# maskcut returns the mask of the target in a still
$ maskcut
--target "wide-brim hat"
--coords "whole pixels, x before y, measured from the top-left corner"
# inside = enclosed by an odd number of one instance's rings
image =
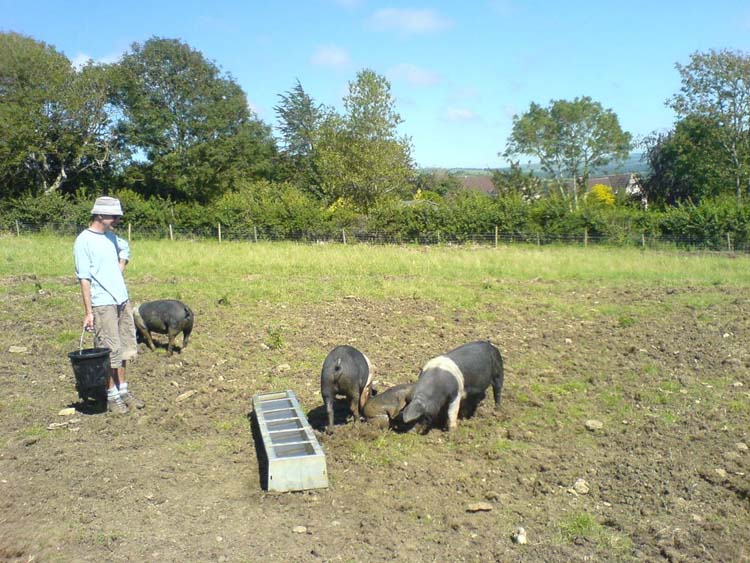
[[[103,215],[122,216],[123,214],[122,208],[120,202],[117,198],[106,196],[97,198],[91,211],[91,215]]]

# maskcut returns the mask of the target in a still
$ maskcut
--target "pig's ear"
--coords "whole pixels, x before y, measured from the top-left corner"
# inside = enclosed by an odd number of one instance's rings
[[[409,423],[414,421],[420,418],[424,413],[424,408],[420,401],[415,401],[410,403],[402,412],[402,418],[405,423]]]

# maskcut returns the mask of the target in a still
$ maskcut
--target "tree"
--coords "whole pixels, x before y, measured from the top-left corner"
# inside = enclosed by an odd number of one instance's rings
[[[674,205],[682,201],[691,201],[697,204],[701,199],[718,195],[734,184],[734,179],[729,155],[722,149],[719,138],[721,134],[719,125],[706,117],[696,115],[687,117],[678,122],[673,130],[667,133],[655,133],[644,140],[645,157],[652,172],[643,184],[648,201],[663,205]]]
[[[298,79],[295,86],[288,92],[279,96],[282,100],[274,109],[278,119],[282,143],[282,155],[286,157],[291,164],[292,172],[292,179],[297,185],[320,198],[323,194],[320,189],[320,179],[315,162],[315,151],[320,133],[321,124],[329,110],[318,104],[307,94]]]
[[[390,92],[390,84],[386,79],[368,68],[359,72],[355,81],[350,82],[348,95],[344,98],[345,116],[329,113],[321,124],[320,146],[315,159],[325,192],[332,201],[340,197],[348,199],[359,209],[366,213],[378,200],[393,194],[405,195],[409,190],[409,182],[413,174],[410,139],[397,135],[397,127],[402,121],[395,109],[395,102]]]
[[[531,171],[524,173],[518,161],[511,161],[509,170],[494,170],[492,174],[492,182],[501,197],[513,194],[519,194],[524,201],[532,201],[541,195],[543,188],[541,180]]]
[[[707,53],[693,53],[689,65],[675,64],[682,78],[681,92],[672,98],[668,103],[681,119],[691,116],[700,116],[718,125],[717,142],[726,155],[733,174],[734,186],[737,197],[741,198],[745,188],[750,189],[750,57],[739,52],[727,50],[716,51],[711,50]]]
[[[538,159],[543,170],[552,175],[562,195],[573,199],[574,206],[578,207],[578,185],[586,187],[591,168],[608,164],[612,160],[622,160],[627,157],[631,144],[631,135],[621,129],[617,116],[612,110],[607,110],[587,96],[572,101],[554,100],[545,108],[532,102],[528,111],[520,116],[514,116],[512,130],[503,156],[507,158],[516,155],[529,155]]]
[[[93,169],[100,172],[110,167],[116,152],[108,103],[109,83],[108,68],[89,63],[79,71],[75,70],[68,59],[49,45],[15,33],[0,33],[0,148],[0,194],[13,195],[27,190],[34,194],[58,191],[73,192],[79,183],[72,180]]]
[[[443,197],[451,193],[456,193],[462,189],[462,183],[455,172],[446,171],[421,171],[414,177],[412,189],[415,193],[419,191],[423,192],[430,192]]]
[[[133,187],[144,194],[205,203],[234,188],[239,180],[271,177],[276,149],[269,127],[258,120],[249,110],[245,94],[231,77],[222,75],[220,69],[186,44],[174,39],[151,38],[142,45],[135,43],[118,65],[117,101],[124,118],[120,124],[119,132],[133,155],[130,164],[142,173],[143,185]]]

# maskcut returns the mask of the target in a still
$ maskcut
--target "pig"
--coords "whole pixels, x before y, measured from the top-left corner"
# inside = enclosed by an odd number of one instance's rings
[[[168,334],[168,354],[172,355],[176,337],[179,333],[183,334],[181,350],[187,347],[190,335],[193,328],[194,318],[192,310],[179,300],[158,300],[140,304],[133,308],[134,322],[139,332],[149,348],[153,351],[155,348],[151,333]]]
[[[407,424],[421,420],[431,426],[439,417],[447,416],[448,432],[456,428],[459,411],[461,406],[466,416],[472,416],[480,401],[484,398],[487,387],[492,385],[496,410],[500,407],[504,376],[503,361],[499,350],[488,341],[479,341],[465,344],[445,354],[431,359],[423,367],[413,390],[411,401],[402,412],[402,421]]]
[[[334,348],[327,356],[324,361],[321,373],[321,394],[325,403],[327,414],[329,433],[333,430],[334,422],[333,403],[336,395],[345,395],[349,402],[350,410],[354,417],[354,422],[358,421],[360,412],[369,398],[372,385],[372,369],[368,357],[352,346],[342,345]]]
[[[391,425],[403,409],[411,400],[414,383],[407,383],[405,384],[396,385],[370,397],[363,409],[362,414],[367,421],[375,424],[380,427],[386,427]]]

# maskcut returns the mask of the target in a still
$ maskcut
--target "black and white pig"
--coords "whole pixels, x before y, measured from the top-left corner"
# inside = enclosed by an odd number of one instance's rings
[[[402,419],[407,424],[421,419],[430,425],[443,416],[447,417],[448,431],[456,429],[459,410],[462,406],[467,417],[473,415],[480,401],[484,398],[487,387],[492,385],[496,410],[500,405],[504,376],[503,361],[499,350],[488,341],[478,341],[465,344],[445,354],[429,360],[423,367],[413,390],[411,401],[402,412]]]
[[[150,349],[156,349],[150,332],[168,335],[168,354],[172,355],[176,336],[182,332],[183,336],[181,350],[187,347],[194,322],[194,316],[192,310],[179,300],[157,300],[136,305],[133,309],[134,320],[136,327]]]
[[[342,345],[334,348],[327,356],[324,361],[321,374],[321,393],[326,407],[329,431],[333,430],[334,422],[333,403],[336,395],[345,395],[349,402],[350,410],[354,417],[354,422],[358,421],[360,412],[369,398],[372,385],[372,370],[370,362],[367,356],[352,346]]]

